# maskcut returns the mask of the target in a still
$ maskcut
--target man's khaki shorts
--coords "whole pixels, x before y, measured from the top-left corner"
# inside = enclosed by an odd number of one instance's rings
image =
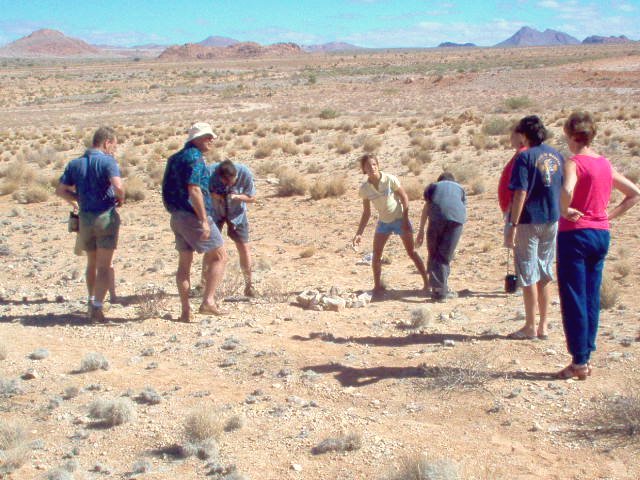
[[[120,223],[120,216],[114,207],[102,213],[80,212],[80,226],[77,241],[77,248],[84,251],[94,251],[98,248],[103,249],[109,249],[113,250],[117,248]]]

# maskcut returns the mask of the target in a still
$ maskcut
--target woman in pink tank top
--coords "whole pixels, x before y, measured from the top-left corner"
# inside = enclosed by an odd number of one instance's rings
[[[573,112],[564,124],[564,131],[573,157],[565,162],[563,187],[561,193],[561,214],[557,244],[557,258],[558,280],[564,330],[569,352],[572,356],[572,363],[556,374],[559,379],[577,378],[584,381],[591,373],[590,356],[595,347],[598,326],[600,305],[600,289],[604,264],[610,241],[609,221],[621,215],[640,200],[640,189],[630,181],[613,169],[608,159],[599,155],[591,149],[590,145],[596,133],[596,126],[590,114],[585,112]],[[624,199],[608,213],[609,198],[614,187],[624,195]]]

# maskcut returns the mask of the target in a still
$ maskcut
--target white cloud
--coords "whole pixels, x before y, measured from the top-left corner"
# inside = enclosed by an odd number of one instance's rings
[[[619,10],[623,12],[629,13],[634,12],[636,11],[636,7],[630,4],[626,3],[621,3],[615,7]]]

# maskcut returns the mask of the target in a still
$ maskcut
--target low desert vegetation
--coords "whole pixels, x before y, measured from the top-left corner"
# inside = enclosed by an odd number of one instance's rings
[[[636,446],[640,445],[640,395],[636,392],[622,395],[602,395],[598,400],[597,405],[586,420],[586,430],[577,430],[578,434],[583,435],[590,439],[594,438],[610,442],[617,445],[631,445]]]
[[[278,196],[285,197],[306,194],[308,187],[307,179],[297,171],[292,168],[281,168],[278,172],[277,176],[279,181],[277,189]]]
[[[103,370],[109,370],[109,363],[107,359],[101,353],[95,352],[89,352],[83,358],[80,365],[79,372],[85,373],[102,369]]]
[[[89,407],[89,413],[90,417],[96,420],[100,423],[110,427],[132,422],[136,419],[136,412],[134,404],[127,398],[122,397],[114,399],[99,399],[91,403]]]
[[[346,191],[346,185],[344,177],[340,176],[334,176],[326,178],[318,178],[311,186],[309,190],[312,199],[316,200],[333,197],[341,197]]]
[[[445,393],[455,391],[467,391],[485,388],[489,382],[495,378],[495,368],[491,363],[489,355],[476,351],[472,351],[463,354],[449,360],[445,366],[432,366],[422,365],[425,375],[428,379],[427,388],[433,390],[437,390]]]
[[[309,258],[316,254],[316,247],[312,245],[307,247],[300,252],[300,258]]]
[[[619,299],[620,293],[620,288],[610,275],[604,274],[602,280],[600,291],[600,310],[608,310],[614,308],[617,303]]]
[[[489,117],[484,120],[482,127],[482,132],[487,135],[494,136],[505,135],[509,134],[512,124],[510,121],[501,117]]]
[[[330,437],[323,440],[312,449],[312,454],[317,455],[332,452],[347,452],[359,450],[362,445],[362,439],[360,434],[355,432],[350,432],[334,437]]]
[[[509,110],[521,110],[526,109],[532,106],[533,102],[529,97],[525,96],[519,96],[515,97],[511,97],[506,99],[504,103],[505,107]]]
[[[166,313],[168,308],[169,298],[167,294],[164,290],[154,286],[149,286],[136,293],[136,308],[138,316],[141,319],[159,318]]]
[[[31,446],[28,440],[26,429],[19,423],[0,420],[0,479],[18,469],[28,461],[31,455]]]
[[[414,329],[419,329],[428,327],[432,319],[432,316],[430,308],[426,306],[421,306],[411,311],[410,321],[409,326]]]
[[[457,466],[454,462],[444,459],[436,460],[432,460],[428,455],[423,453],[403,458],[400,462],[398,471],[388,474],[384,480],[456,480],[460,479]]]

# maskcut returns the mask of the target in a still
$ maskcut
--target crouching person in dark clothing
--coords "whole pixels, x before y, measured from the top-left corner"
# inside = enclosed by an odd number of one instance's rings
[[[425,203],[421,216],[420,224],[415,243],[418,247],[422,245],[425,234],[425,227],[428,218],[427,239],[428,256],[427,269],[432,298],[441,301],[456,297],[456,293],[448,288],[448,279],[450,272],[450,264],[463,230],[463,225],[466,221],[466,198],[464,190],[455,180],[453,174],[445,172],[438,177],[437,183],[432,183],[425,189],[424,196]]]

